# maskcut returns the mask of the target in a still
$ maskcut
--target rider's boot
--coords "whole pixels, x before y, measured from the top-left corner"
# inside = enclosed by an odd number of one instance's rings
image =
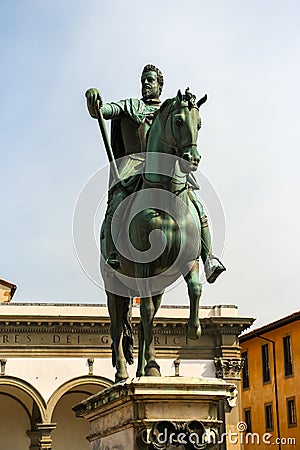
[[[215,282],[219,275],[226,270],[225,266],[222,263],[216,256],[212,255],[211,250],[211,238],[210,231],[208,225],[208,221],[206,215],[202,214],[200,218],[201,222],[201,237],[202,243],[201,258],[203,262],[207,282],[211,284]]]
[[[114,225],[118,231],[121,226],[122,222],[122,218],[118,216],[116,212],[118,207],[122,202],[128,195],[127,191],[119,186],[121,185],[116,185],[109,191],[108,200],[108,210],[107,208],[105,223],[106,221],[105,229],[106,251],[107,258],[105,266],[107,270],[112,269],[117,270],[121,270],[121,260],[112,237],[111,229],[112,221],[112,217],[114,217]]]
[[[105,238],[106,240],[106,253],[108,256],[106,262],[106,267],[107,269],[111,268],[115,270],[120,270],[121,268],[121,263],[120,258],[115,246],[111,233],[111,219],[108,215],[106,222]]]

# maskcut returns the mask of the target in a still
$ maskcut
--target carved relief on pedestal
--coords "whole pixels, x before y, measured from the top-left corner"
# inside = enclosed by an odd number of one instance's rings
[[[205,426],[201,421],[193,420],[189,422],[174,422],[165,420],[152,424],[151,428],[141,430],[137,436],[137,440],[138,448],[142,450],[150,450],[159,449],[164,450],[177,447],[183,448],[187,448],[191,450],[203,449],[208,449],[213,450],[219,439],[218,426]]]

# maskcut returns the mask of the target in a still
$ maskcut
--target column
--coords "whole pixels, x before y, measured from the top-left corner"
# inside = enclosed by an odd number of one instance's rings
[[[222,401],[223,405],[223,414],[225,415],[226,433],[227,433],[226,440],[226,447],[224,444],[223,448],[229,450],[239,450],[243,448],[242,444],[243,440],[242,437],[243,431],[240,425],[237,425],[242,421],[241,402],[241,398],[237,398],[240,394],[240,389],[241,371],[243,367],[244,360],[242,358],[232,357],[216,357],[214,359],[216,370],[216,377],[235,384],[236,389],[232,391],[232,399],[227,399]],[[220,406],[222,410],[222,405],[220,405]]]

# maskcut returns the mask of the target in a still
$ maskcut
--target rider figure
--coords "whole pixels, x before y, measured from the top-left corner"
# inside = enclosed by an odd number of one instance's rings
[[[112,218],[118,206],[137,186],[139,177],[134,175],[141,172],[141,167],[144,162],[144,158],[140,153],[145,152],[146,144],[146,134],[152,122],[154,113],[160,106],[160,96],[164,82],[163,76],[160,70],[153,65],[148,64],[143,69],[141,78],[142,92],[142,99],[129,99],[104,104],[100,92],[94,88],[89,89],[86,93],[88,111],[93,118],[97,118],[100,108],[105,119],[112,119],[111,126],[111,144],[115,159],[122,158],[119,169],[122,186],[118,183],[109,190],[108,205],[105,220],[105,235],[107,262],[113,269],[119,270],[121,266],[120,259],[111,235],[111,224]],[[196,184],[192,182],[189,189],[190,197],[196,208],[201,221],[201,233],[202,245],[201,258],[204,265],[207,281],[213,283],[220,274],[226,269],[218,259],[211,254],[211,238],[207,219],[203,207],[194,192]]]

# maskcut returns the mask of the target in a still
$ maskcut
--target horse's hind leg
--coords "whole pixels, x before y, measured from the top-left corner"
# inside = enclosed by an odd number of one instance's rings
[[[188,323],[188,337],[191,339],[196,339],[200,337],[201,333],[201,328],[199,318],[199,302],[202,290],[202,286],[199,279],[199,260],[196,260],[194,264],[188,274],[184,277],[187,284],[188,289],[188,293],[190,301],[190,315]]]
[[[143,324],[145,347],[145,358],[146,362],[145,373],[146,376],[160,376],[160,369],[158,365],[155,360],[155,350],[154,346],[153,325],[154,317],[160,305],[163,293],[152,297],[147,297],[141,298],[141,304],[140,308],[142,324]]]
[[[123,304],[124,298],[113,294],[106,291],[108,302],[108,308],[111,320],[110,332],[113,346],[113,350],[115,355],[115,364],[116,368],[115,381],[118,382],[127,379],[129,375],[128,374],[126,366],[126,360],[124,355],[122,343],[123,333],[123,314],[124,306]]]

